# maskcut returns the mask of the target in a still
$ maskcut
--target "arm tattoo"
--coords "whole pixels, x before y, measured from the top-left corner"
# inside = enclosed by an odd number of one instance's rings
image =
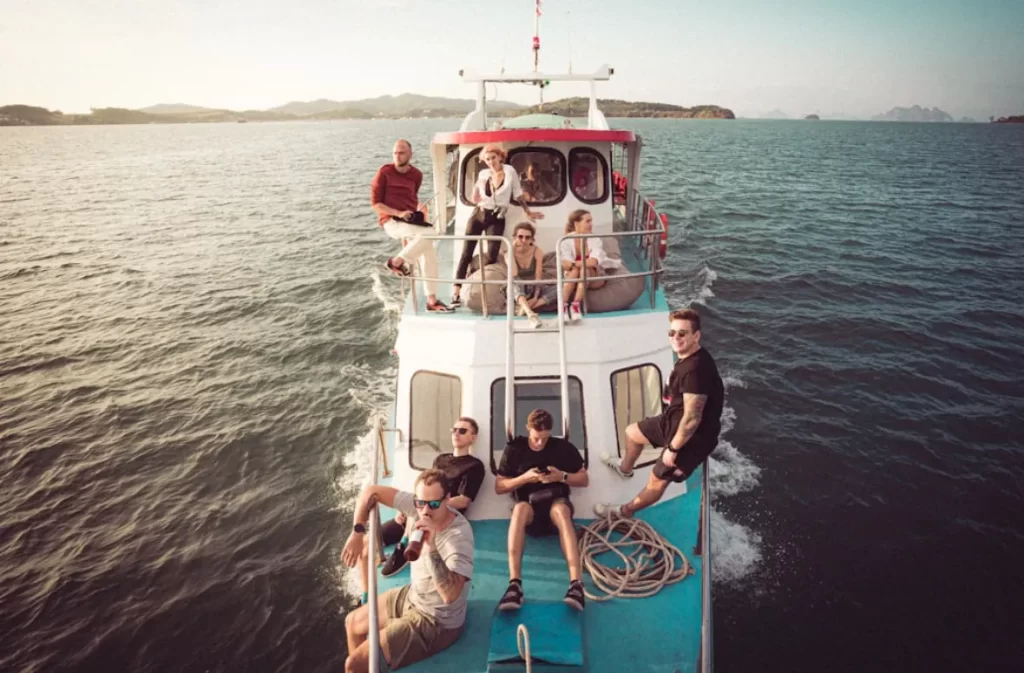
[[[431,573],[435,581],[439,593],[446,594],[453,588],[457,582],[455,573],[449,569],[436,549],[430,552],[428,556],[428,562]]]

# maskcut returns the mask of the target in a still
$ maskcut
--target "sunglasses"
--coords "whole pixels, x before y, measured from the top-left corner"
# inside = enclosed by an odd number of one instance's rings
[[[453,427],[451,431],[454,434],[465,435],[470,431],[468,428],[460,427]]]
[[[693,333],[682,330],[668,330],[667,334],[669,338],[674,338],[677,334],[684,337],[689,335]]]
[[[516,239],[521,240],[531,240],[533,237],[529,235],[516,235]]]
[[[432,500],[423,500],[414,498],[414,506],[416,509],[420,509],[427,505],[431,510],[436,510],[440,508],[444,499]]]

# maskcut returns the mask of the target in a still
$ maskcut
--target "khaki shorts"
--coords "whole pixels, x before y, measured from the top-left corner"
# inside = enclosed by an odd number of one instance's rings
[[[385,634],[391,659],[390,668],[397,669],[425,659],[438,653],[451,646],[461,634],[464,627],[448,629],[437,626],[432,618],[419,611],[409,603],[407,599],[410,585],[390,590],[383,595],[386,600],[388,622],[385,628]]]

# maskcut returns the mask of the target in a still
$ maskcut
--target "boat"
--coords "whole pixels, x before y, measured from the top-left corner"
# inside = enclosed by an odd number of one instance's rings
[[[637,515],[681,555],[668,565],[675,576],[641,597],[610,596],[631,588],[632,577],[597,586],[592,570],[624,567],[614,553],[598,549],[585,559],[586,609],[577,613],[561,601],[569,579],[557,536],[527,539],[522,564],[526,603],[515,613],[495,609],[508,583],[506,539],[512,504],[510,496],[495,494],[494,476],[508,438],[523,434],[527,414],[534,408],[545,408],[555,417],[555,434],[578,446],[590,477],[590,486],[571,491],[578,531],[618,539],[626,532],[621,525],[594,517],[593,506],[600,502],[627,502],[641,489],[659,452],[646,447],[631,479],[623,479],[599,459],[602,453],[622,455],[626,425],[662,411],[662,391],[675,360],[664,336],[670,311],[661,282],[668,242],[668,219],[640,191],[642,138],[632,131],[611,128],[598,106],[597,85],[615,74],[607,65],[589,74],[541,73],[535,70],[521,74],[459,72],[464,82],[476,85],[476,106],[455,131],[437,133],[430,146],[436,243],[441,289],[451,286],[459,251],[466,240],[498,240],[511,247],[511,228],[522,219],[511,209],[504,237],[465,235],[474,208],[469,199],[484,145],[501,144],[515,170],[546,182],[529,206],[545,215],[535,223],[539,247],[557,256],[558,242],[568,237],[601,237],[610,253],[617,249],[623,266],[607,285],[633,288],[614,307],[602,302],[601,289],[588,294],[581,321],[566,323],[559,263],[555,265],[559,299],[556,313],[541,314],[546,326],[535,330],[509,306],[495,307],[486,288],[515,283],[510,273],[486,265],[480,243],[479,268],[462,285],[471,298],[455,314],[428,313],[414,277],[394,279],[402,284],[402,307],[394,350],[398,360],[394,404],[375,424],[371,480],[411,492],[418,473],[449,447],[449,429],[460,416],[472,416],[481,426],[474,452],[488,468],[482,488],[468,511],[476,546],[465,632],[449,649],[403,669],[417,673],[519,671],[705,673],[713,669],[708,467],[707,461],[682,484],[671,484],[661,502]],[[591,95],[585,121],[540,113],[500,120],[487,114],[487,85],[517,83],[544,88],[556,82],[589,82]],[[370,572],[370,621],[376,623],[377,592],[408,583],[409,568],[389,578]],[[579,207],[591,211],[594,227],[589,235],[563,233],[568,214]],[[370,540],[378,539],[379,522],[395,513],[381,505],[370,517]],[[371,629],[371,671],[387,669]],[[382,549],[370,544],[370,568],[376,568]]]

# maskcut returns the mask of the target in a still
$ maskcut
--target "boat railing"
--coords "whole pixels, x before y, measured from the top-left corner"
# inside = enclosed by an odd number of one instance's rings
[[[377,541],[379,537],[379,510],[375,501],[370,508],[368,527],[368,567],[370,571],[367,575],[367,588],[369,619],[369,625],[379,624],[378,607],[377,570]],[[384,433],[383,420],[378,417],[375,438],[375,447],[371,470],[371,483],[377,485],[379,477],[379,464],[382,456],[386,457],[384,442]],[[381,651],[379,637],[379,629],[369,628],[369,670],[375,672],[381,670],[380,663]]]
[[[711,500],[711,494],[709,486],[709,460],[705,460],[703,464],[702,477],[702,496],[700,516],[700,536],[699,541],[702,569],[702,609],[700,673],[712,673],[714,660],[713,645],[712,571],[710,518]]]

